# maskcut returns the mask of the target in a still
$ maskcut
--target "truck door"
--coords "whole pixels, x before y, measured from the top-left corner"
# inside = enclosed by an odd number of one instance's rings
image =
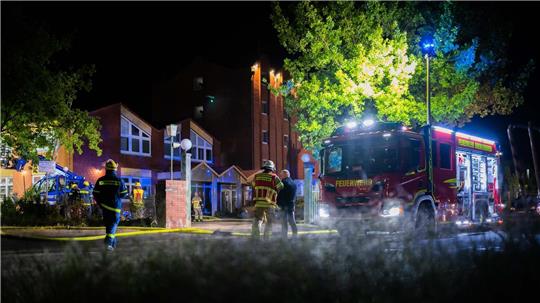
[[[471,201],[472,203],[471,194],[471,165],[470,154],[459,150],[456,154],[456,169],[457,173],[456,180],[456,185],[458,208],[459,214],[467,217],[471,217]]]
[[[402,176],[400,185],[397,189],[397,196],[412,205],[416,196],[426,191],[427,183],[425,167],[424,148],[423,140],[419,138],[403,137],[401,143],[402,149],[401,155],[404,174]]]

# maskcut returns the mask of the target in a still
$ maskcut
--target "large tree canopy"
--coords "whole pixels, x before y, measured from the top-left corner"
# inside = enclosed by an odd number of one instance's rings
[[[15,156],[37,163],[38,149],[46,150],[48,157],[55,159],[59,146],[64,146],[69,151],[77,150],[81,154],[83,144],[88,144],[89,148],[101,155],[101,150],[98,145],[101,141],[99,120],[90,116],[84,111],[72,107],[80,90],[90,90],[89,78],[94,72],[94,66],[83,66],[77,69],[64,66],[54,59],[69,48],[70,39],[55,37],[41,25],[29,22],[18,12],[13,13],[7,16],[9,27],[2,30],[2,58],[1,133],[2,145],[10,148]]]
[[[463,41],[459,28],[454,19],[452,4],[439,3],[428,9],[436,18],[426,18],[420,13],[426,11],[425,6],[421,11],[416,3],[384,3],[368,1],[359,3],[349,2],[334,2],[322,3],[302,2],[292,5],[275,5],[272,20],[280,41],[290,55],[284,62],[284,67],[292,79],[273,91],[285,96],[287,112],[299,120],[295,126],[305,147],[313,149],[339,125],[348,119],[357,119],[367,115],[375,115],[382,120],[402,122],[407,125],[418,125],[426,122],[425,90],[425,62],[419,46],[423,37],[431,33],[435,42],[435,54],[430,62],[432,113],[433,121],[450,125],[459,125],[469,121],[474,115],[508,114],[523,101],[522,90],[527,79],[529,69],[525,68],[520,77],[512,79],[502,76],[500,70],[504,68],[504,61],[495,56],[493,52],[479,52],[479,38]]]

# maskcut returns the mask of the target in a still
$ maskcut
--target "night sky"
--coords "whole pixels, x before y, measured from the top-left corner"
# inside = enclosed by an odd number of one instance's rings
[[[56,2],[52,3],[2,2],[2,16],[12,7],[22,7],[25,14],[49,23],[55,32],[64,33],[76,31],[69,59],[74,64],[95,64],[97,71],[93,79],[93,90],[88,94],[81,94],[77,106],[85,109],[92,110],[111,103],[124,102],[144,118],[150,120],[151,113],[147,105],[151,98],[152,84],[174,76],[176,71],[190,62],[197,56],[203,56],[217,63],[233,67],[249,67],[261,52],[267,53],[274,65],[279,66],[286,54],[279,44],[269,17],[271,10],[270,2],[168,2],[154,3],[132,2],[88,2],[82,3]],[[519,3],[481,2],[469,4],[481,11],[509,21],[512,26],[512,34],[509,51],[509,59],[517,65],[532,57],[540,65],[540,49],[537,37],[540,26],[540,3]],[[465,132],[498,140],[502,145],[506,158],[509,154],[505,128],[510,123],[525,123],[531,120],[540,125],[536,105],[539,101],[540,73],[538,67],[532,76],[525,94],[525,104],[508,117],[476,118],[464,128]],[[9,30],[9,24],[2,23],[2,31]],[[524,149],[522,157],[529,158],[528,150]],[[519,141],[528,140],[527,136],[520,136]]]

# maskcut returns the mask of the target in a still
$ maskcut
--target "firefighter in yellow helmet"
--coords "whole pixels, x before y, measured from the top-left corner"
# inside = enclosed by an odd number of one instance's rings
[[[103,214],[103,218],[106,229],[105,243],[107,247],[107,250],[114,250],[117,243],[116,232],[120,219],[122,204],[121,199],[127,196],[128,192],[123,181],[117,176],[116,172],[118,166],[115,161],[109,159],[106,163],[106,174],[97,180],[93,193],[97,204],[102,208]]]
[[[252,227],[252,236],[256,238],[260,238],[260,227],[262,222],[266,220],[264,231],[264,237],[268,239],[271,233],[274,216],[274,212],[277,207],[276,200],[278,192],[284,187],[280,179],[275,173],[275,166],[273,162],[269,160],[265,160],[262,167],[263,171],[255,175],[252,185],[253,191],[253,200],[255,203],[255,215]]]
[[[204,221],[203,220],[202,211],[202,200],[199,194],[199,192],[195,192],[194,196],[192,199],[192,205],[195,216],[195,222],[199,221],[200,222]]]
[[[141,184],[140,182],[136,182],[132,191],[131,200],[131,210],[132,214],[135,219],[142,219],[144,216],[144,189],[142,189]]]
[[[89,182],[88,181],[84,181],[83,183],[83,187],[79,191],[82,202],[83,203],[84,211],[88,220],[91,219],[92,215],[92,204],[93,200],[92,193],[92,189]]]

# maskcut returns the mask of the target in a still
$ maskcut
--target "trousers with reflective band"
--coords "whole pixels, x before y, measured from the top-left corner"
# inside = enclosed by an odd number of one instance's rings
[[[110,211],[117,212],[115,213],[120,213],[121,211],[121,209],[119,208],[115,208],[108,206],[104,204],[101,204],[99,205],[106,209]]]

